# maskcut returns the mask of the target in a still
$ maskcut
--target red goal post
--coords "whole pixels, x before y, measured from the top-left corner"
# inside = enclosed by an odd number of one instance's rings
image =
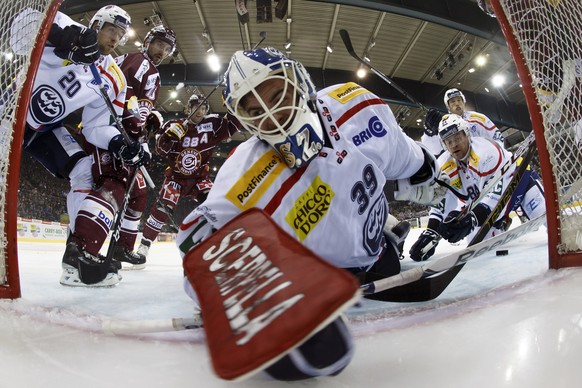
[[[20,298],[20,286],[18,265],[17,228],[17,214],[18,188],[21,152],[24,128],[30,95],[44,45],[53,20],[62,0],[15,0],[2,3],[0,10],[0,203],[2,219],[0,221],[0,298]]]
[[[492,6],[516,65],[526,99],[535,136],[539,155],[546,200],[550,268],[582,266],[582,32],[582,2],[578,0],[489,0]]]

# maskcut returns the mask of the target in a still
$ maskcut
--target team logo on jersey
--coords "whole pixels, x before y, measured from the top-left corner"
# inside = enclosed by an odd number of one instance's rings
[[[383,228],[386,222],[388,211],[387,202],[383,193],[374,204],[370,208],[367,219],[364,225],[363,231],[364,235],[363,243],[365,249],[370,256],[378,255],[381,251],[383,239]]]
[[[274,150],[269,150],[259,158],[231,188],[224,197],[243,211],[253,207],[273,184],[277,177],[288,167]]]
[[[377,116],[374,116],[369,120],[367,128],[360,132],[356,135],[352,137],[352,140],[355,145],[358,146],[371,139],[375,137],[378,138],[384,137],[387,133],[387,131],[382,122]]]
[[[342,103],[345,103],[357,96],[369,92],[361,86],[357,84],[352,82],[348,82],[340,87],[328,93],[329,96],[338,101]]]
[[[301,195],[295,202],[294,206],[285,217],[286,222],[290,225],[302,242],[307,238],[309,234],[325,216],[328,213],[332,199],[335,195],[330,186],[324,182],[317,176],[312,183]]]
[[[65,106],[63,98],[60,95],[55,89],[48,85],[42,85],[36,89],[32,95],[30,101],[30,113],[32,117],[37,123],[44,124],[55,122],[63,116],[65,112]]]
[[[201,164],[201,160],[202,160],[200,152],[192,148],[188,148],[181,151],[176,158],[175,165],[177,170],[181,172],[184,175],[191,175],[198,169]]]

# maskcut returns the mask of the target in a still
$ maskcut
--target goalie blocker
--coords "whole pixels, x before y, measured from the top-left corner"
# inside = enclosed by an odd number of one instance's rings
[[[340,313],[360,298],[359,283],[351,274],[324,261],[285,232],[262,210],[253,208],[236,217],[205,240],[188,251],[184,257],[184,268],[188,280],[193,287],[199,300],[208,347],[214,369],[219,377],[229,380],[242,379],[262,370],[278,380],[298,380],[313,377],[338,374],[347,366],[354,354],[351,335]],[[179,237],[181,251],[187,251],[198,228],[203,225],[183,224]]]

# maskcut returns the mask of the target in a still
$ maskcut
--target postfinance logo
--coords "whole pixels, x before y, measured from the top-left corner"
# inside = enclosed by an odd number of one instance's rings
[[[301,242],[305,240],[309,234],[325,216],[329,209],[332,200],[335,195],[330,186],[324,182],[317,176],[312,183],[307,189],[296,201],[290,212],[286,215],[285,220],[295,231]]]
[[[275,151],[268,151],[252,165],[250,169],[246,171],[244,175],[240,178],[226,194],[226,198],[243,211],[254,207],[255,205],[280,174],[286,169],[286,165]]]
[[[342,103],[345,103],[357,96],[363,94],[367,92],[367,90],[357,84],[353,82],[349,82],[327,94],[330,95],[329,96]]]

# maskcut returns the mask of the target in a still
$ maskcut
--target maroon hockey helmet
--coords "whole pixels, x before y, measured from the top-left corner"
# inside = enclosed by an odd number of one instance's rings
[[[176,36],[173,30],[160,25],[152,28],[146,35],[144,39],[143,46],[144,50],[146,50],[150,43],[156,39],[163,41],[169,44],[172,48],[170,55],[175,51],[176,45]]]

